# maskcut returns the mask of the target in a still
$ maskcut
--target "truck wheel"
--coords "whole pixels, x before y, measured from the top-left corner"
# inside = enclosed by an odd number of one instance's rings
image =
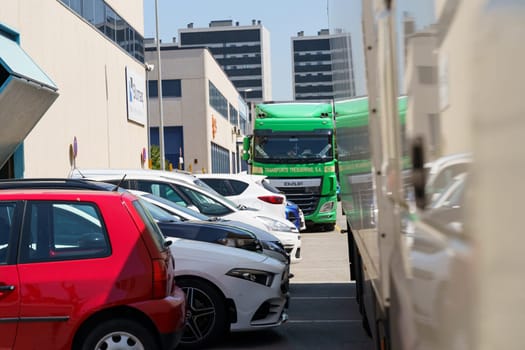
[[[87,335],[82,343],[81,350],[116,349],[138,349],[145,350],[156,349],[158,346],[152,333],[146,328],[141,325],[137,322],[127,319],[113,319],[102,323],[97,326]]]
[[[176,284],[186,293],[187,321],[181,341],[180,346],[184,348],[201,348],[212,343],[222,336],[226,334],[229,326],[225,300],[223,296],[218,292],[214,286],[202,280],[185,278],[187,279],[177,279]]]

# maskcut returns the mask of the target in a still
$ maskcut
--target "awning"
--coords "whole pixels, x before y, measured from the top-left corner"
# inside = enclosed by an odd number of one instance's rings
[[[19,45],[19,33],[0,23],[0,167],[4,165],[17,147],[25,138],[53,103],[58,96],[57,87],[53,82],[35,63]]]

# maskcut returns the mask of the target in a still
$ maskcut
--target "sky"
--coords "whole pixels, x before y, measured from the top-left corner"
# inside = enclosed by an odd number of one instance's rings
[[[340,28],[352,35],[356,80],[357,96],[366,94],[364,78],[364,61],[362,57],[361,0],[266,0],[262,1],[244,0],[193,0],[189,1],[157,0],[159,17],[159,36],[163,43],[171,42],[173,37],[178,37],[178,29],[186,28],[187,24],[193,22],[195,28],[209,27],[209,22],[215,20],[231,20],[241,25],[251,25],[252,19],[260,20],[269,32],[271,41],[272,97],[274,101],[292,101],[292,66],[291,37],[296,36],[298,31],[304,31],[305,36],[317,35],[318,30],[326,28]],[[416,24],[419,29],[433,22],[433,0],[398,0],[398,22],[403,12],[408,12],[416,17]],[[145,30],[145,38],[152,38],[156,37],[155,18],[155,0],[144,0]]]
[[[327,5],[327,0],[266,0],[262,1],[244,0],[193,0],[189,1],[157,0],[159,16],[159,36],[163,42],[171,42],[173,37],[177,37],[179,28],[186,28],[187,24],[193,22],[195,28],[208,27],[211,20],[229,20],[238,21],[240,25],[251,25],[252,19],[261,20],[262,24],[270,32],[271,52],[272,86],[273,101],[289,101],[293,100],[292,91],[292,70],[291,37],[296,36],[298,31],[304,31],[305,35],[316,35],[320,29],[329,28]],[[156,34],[155,23],[155,0],[144,0],[145,30],[145,38],[154,38]]]

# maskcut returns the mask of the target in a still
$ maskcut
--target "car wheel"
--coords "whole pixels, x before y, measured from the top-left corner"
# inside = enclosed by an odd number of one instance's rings
[[[225,334],[228,330],[229,324],[227,317],[226,304],[223,296],[217,290],[214,286],[204,281],[196,279],[179,279],[176,283],[186,294],[187,321],[181,341],[181,347],[188,348],[200,348],[215,341]]]
[[[153,335],[149,330],[138,323],[127,319],[114,319],[102,323],[97,326],[87,335],[82,343],[82,350],[104,350],[119,349],[148,350],[157,348],[158,346]]]

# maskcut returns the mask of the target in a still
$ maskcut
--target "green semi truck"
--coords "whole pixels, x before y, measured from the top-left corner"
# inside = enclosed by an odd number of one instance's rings
[[[251,166],[251,173],[266,175],[271,184],[285,194],[289,200],[297,204],[302,210],[305,216],[307,227],[328,230],[333,230],[336,222],[337,197],[336,192],[337,187],[334,130],[334,123],[331,103],[327,102],[304,103],[296,102],[289,103],[264,103],[256,106],[253,133],[244,139],[243,150],[243,159],[248,161]]]

